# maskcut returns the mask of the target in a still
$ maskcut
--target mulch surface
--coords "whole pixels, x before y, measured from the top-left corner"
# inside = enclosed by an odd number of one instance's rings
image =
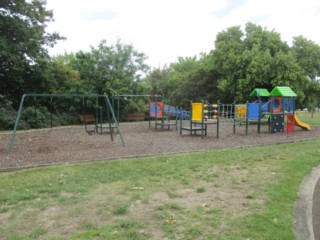
[[[304,131],[297,127],[294,133],[280,133],[272,134],[268,133],[268,126],[262,126],[261,133],[257,134],[257,125],[250,125],[248,135],[246,135],[245,126],[237,125],[235,134],[233,134],[233,125],[230,123],[220,123],[219,138],[217,138],[217,130],[216,125],[209,125],[207,136],[203,138],[194,134],[190,135],[188,131],[183,131],[182,134],[173,127],[169,130],[163,130],[158,126],[157,130],[154,126],[149,127],[148,122],[140,122],[136,123],[125,123],[121,124],[121,130],[125,143],[125,148],[122,144],[120,136],[116,133],[114,135],[114,141],[111,141],[110,133],[97,134],[97,133],[90,135],[85,132],[83,127],[55,128],[51,130],[36,130],[16,133],[12,155],[6,155],[7,148],[9,143],[10,134],[0,134],[0,171],[61,163],[82,162],[87,161],[106,160],[173,153],[214,150],[215,149],[229,148],[283,143],[315,139],[320,139],[320,126],[312,127],[312,131]]]

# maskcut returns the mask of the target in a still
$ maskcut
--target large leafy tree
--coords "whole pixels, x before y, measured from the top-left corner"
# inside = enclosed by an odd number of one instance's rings
[[[255,88],[266,88],[271,90],[276,86],[290,86],[298,95],[297,102],[299,106],[315,105],[319,100],[319,83],[315,80],[319,77],[320,59],[320,47],[313,42],[306,39],[301,36],[294,38],[292,48],[285,42],[281,40],[281,35],[274,30],[270,31],[258,25],[248,22],[243,31],[240,26],[231,27],[223,31],[218,34],[215,43],[215,48],[208,55],[202,55],[199,59],[195,58],[178,58],[178,61],[163,69],[154,69],[148,77],[154,92],[163,93],[170,99],[176,100],[176,103],[187,107],[189,100],[198,101],[202,99],[214,102],[220,100],[225,103],[229,103],[234,101],[241,102],[246,102],[249,98],[250,92]]]
[[[220,89],[220,93],[224,93],[223,101],[229,102],[233,100],[238,90],[239,80],[244,78],[242,68],[243,70],[242,54],[244,50],[243,41],[244,34],[241,30],[239,26],[234,26],[236,27],[231,27],[226,30],[219,33],[215,42],[216,49],[212,51],[213,59],[213,64],[215,68],[219,75],[219,81],[218,88]]]
[[[146,91],[150,91],[149,86],[144,83],[142,79],[147,72],[149,68],[144,62],[146,58],[145,54],[142,53],[135,50],[132,45],[123,44],[119,39],[114,45],[109,46],[105,40],[102,40],[98,46],[99,47],[91,47],[91,51],[88,52],[80,51],[74,54],[68,54],[63,56],[59,56],[58,59],[63,62],[71,68],[78,72],[82,81],[85,81],[87,85],[92,86],[88,89],[88,93],[107,94],[111,95],[116,94],[140,94]]]
[[[312,41],[307,39],[302,36],[297,36],[299,37],[294,37],[294,39],[292,49],[294,55],[296,59],[299,64],[304,70],[305,75],[309,77],[311,80],[315,80],[319,75],[320,77],[320,46],[315,43]]]
[[[95,78],[97,88],[97,92],[103,93],[114,94],[119,94],[127,93],[136,94],[136,83],[141,80],[141,76],[147,72],[149,68],[144,62],[146,58],[145,54],[140,52],[136,51],[132,45],[124,44],[119,40],[117,41],[115,45],[108,46],[106,41],[102,40],[97,48],[91,48],[91,55],[95,63],[94,67],[96,75]]]
[[[250,92],[256,87],[271,89],[278,85],[283,85],[292,87],[298,94],[300,102],[304,99],[304,92],[307,80],[304,72],[304,68],[297,60],[296,56],[285,42],[282,41],[280,34],[274,31],[270,31],[252,23],[247,23],[244,33],[239,27],[232,27],[218,34],[215,44],[216,48],[213,52],[213,61],[219,76],[219,83],[218,87],[225,95],[223,100],[230,101],[233,99],[240,102],[246,101],[249,97]]]
[[[48,22],[53,21],[53,13],[45,8],[46,1],[40,0],[27,1],[23,0],[0,0],[0,73],[1,91],[10,99],[17,102],[21,95],[26,92],[44,91],[49,84],[44,82],[49,78],[45,75],[48,74],[49,60],[47,52],[47,47],[51,47],[59,40],[63,38],[56,33],[46,33],[46,27]]]
[[[299,65],[303,70],[305,75],[309,80],[301,89],[305,89],[304,93],[306,97],[303,102],[303,106],[313,110],[316,107],[320,107],[320,82],[318,78],[320,77],[320,46],[314,42],[305,38],[302,36],[294,37],[292,49],[292,53],[296,60]]]
[[[166,99],[170,99],[172,104],[186,108],[190,108],[190,101],[197,101],[206,100],[210,101],[219,99],[219,97],[216,93],[217,85],[217,75],[213,68],[211,55],[202,54],[199,59],[196,57],[179,57],[177,62],[173,63],[168,67],[153,69],[147,78],[151,85],[154,93],[164,94]]]

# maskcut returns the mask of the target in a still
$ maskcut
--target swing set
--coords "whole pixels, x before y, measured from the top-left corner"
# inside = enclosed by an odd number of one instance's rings
[[[80,121],[84,124],[86,132],[91,135],[94,131],[98,133],[98,128],[102,134],[102,128],[108,128],[110,132],[111,141],[113,141],[113,130],[117,128],[117,132],[120,137],[123,146],[125,146],[124,139],[122,135],[121,130],[114,112],[113,108],[107,95],[89,94],[24,94],[21,99],[19,108],[15,122],[13,133],[11,135],[9,143],[7,150],[7,155],[11,154],[12,152],[15,137],[18,127],[25,101],[28,98],[50,98],[53,108],[55,107],[53,101],[54,98],[78,98],[82,99],[83,112],[80,116]],[[96,117],[92,114],[87,114],[86,109],[86,99],[96,99]],[[103,107],[99,105],[99,100],[105,107],[107,114],[108,124],[102,124],[103,118]],[[52,130],[53,120],[51,112],[50,121],[50,127]],[[89,124],[91,123],[94,125],[93,130],[89,130]],[[37,112],[35,109],[35,114]]]
[[[88,114],[87,107],[87,100],[84,96],[82,99],[82,114],[80,114],[79,119],[80,117],[80,121],[85,127],[85,131],[90,135],[94,133],[103,133],[103,130],[108,130],[111,134],[111,138],[114,138],[112,137],[114,130],[118,128],[117,127],[110,116],[110,111],[108,107],[106,108],[107,112],[107,123],[103,123],[104,118],[103,117],[103,108],[99,102],[99,96],[96,100],[94,108],[95,108],[95,113],[89,112]],[[89,130],[89,125],[93,125],[93,127]],[[107,102],[106,105],[107,107]]]

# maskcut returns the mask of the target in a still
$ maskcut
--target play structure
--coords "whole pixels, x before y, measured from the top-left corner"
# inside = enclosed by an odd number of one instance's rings
[[[149,119],[149,129],[153,124],[155,128],[180,130],[180,136],[185,131],[191,134],[200,134],[202,138],[207,136],[208,127],[212,125],[216,126],[216,137],[219,138],[220,124],[230,124],[233,128],[233,134],[235,134],[237,126],[245,125],[246,134],[248,134],[250,124],[256,124],[258,133],[260,133],[263,124],[268,126],[268,132],[273,133],[294,132],[296,125],[304,130],[311,130],[310,125],[301,121],[295,111],[295,101],[296,95],[290,87],[277,86],[270,92],[265,89],[257,88],[252,91],[250,96],[255,98],[254,102],[243,104],[224,104],[218,101],[217,103],[209,103],[204,101],[196,103],[190,102],[190,112],[170,105],[170,101],[165,101],[163,95],[118,95],[112,96],[112,102],[107,95],[85,94],[24,94],[21,100],[13,131],[10,137],[10,141],[7,150],[7,155],[12,152],[15,137],[24,105],[26,99],[35,98],[50,99],[53,109],[54,105],[53,99],[78,99],[82,104],[82,111],[79,115],[80,122],[83,123],[85,131],[90,135],[94,133],[103,133],[103,130],[108,132],[112,142],[114,131],[119,135],[123,146],[125,146],[124,139],[119,125],[120,117],[120,100],[129,97],[141,97],[149,99],[149,112],[146,117]],[[87,101],[91,101],[91,108],[88,112]],[[52,125],[53,118],[51,113],[50,122],[50,129]]]
[[[169,131],[173,126],[177,131],[178,125],[178,116],[179,116],[177,111],[176,108],[171,106],[169,100],[167,105],[165,102],[164,97],[162,97],[162,101],[150,102],[149,105],[149,114],[148,118],[149,122],[149,129],[153,123],[156,129],[158,126],[162,129],[167,128]]]
[[[297,96],[290,87],[277,86],[270,92],[266,89],[255,88],[249,96],[256,98],[253,102],[245,104],[223,104],[219,102],[216,104],[204,103],[191,103],[191,117],[188,125],[184,124],[181,116],[180,121],[180,136],[183,131],[188,131],[190,134],[200,132],[202,137],[207,135],[207,130],[209,125],[216,125],[217,138],[219,135],[219,127],[221,123],[228,123],[233,125],[233,133],[237,132],[235,126],[245,124],[246,130],[246,134],[248,134],[249,124],[256,124],[258,133],[260,133],[262,124],[268,124],[268,132],[272,133],[287,132],[287,133],[294,132],[295,126],[301,127],[304,130],[311,130],[310,124],[303,123],[295,112],[295,97]]]
[[[295,100],[296,94],[290,87],[276,86],[270,93],[265,89],[254,89],[250,95],[257,98],[255,102],[247,104],[247,112],[248,116],[246,120],[246,126],[248,123],[256,121],[258,124],[258,132],[260,132],[260,126],[263,121],[267,121],[268,123],[270,133],[285,132],[294,132],[294,126],[300,127],[304,130],[311,130],[310,124],[302,123],[295,112]]]
[[[184,120],[181,116],[180,121],[180,135],[182,135],[183,131],[185,131],[189,132],[189,134],[200,132],[201,133],[201,137],[207,136],[207,133],[208,125],[217,125],[217,135],[218,137],[219,125],[219,119],[218,114],[219,116],[218,109],[219,109],[218,104],[212,104],[201,102],[203,103],[192,103],[191,101],[191,116],[189,120],[188,118],[189,123],[188,124],[184,124]]]

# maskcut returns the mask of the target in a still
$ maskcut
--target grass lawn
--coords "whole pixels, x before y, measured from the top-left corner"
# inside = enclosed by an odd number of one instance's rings
[[[302,121],[311,125],[316,126],[320,126],[320,111],[318,110],[313,113],[306,111],[296,111],[301,121]]]
[[[185,154],[170,155],[124,160],[61,165],[0,174],[0,239],[6,239],[178,239],[245,239],[295,239],[294,230],[294,206],[301,181],[313,167],[320,164],[320,140],[271,146],[244,148]]]

